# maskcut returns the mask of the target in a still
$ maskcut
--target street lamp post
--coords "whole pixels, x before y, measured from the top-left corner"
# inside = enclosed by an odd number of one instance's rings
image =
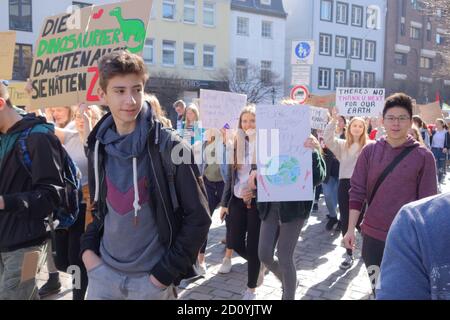
[[[276,104],[275,103],[275,89],[273,86],[271,91],[272,93],[272,105]]]

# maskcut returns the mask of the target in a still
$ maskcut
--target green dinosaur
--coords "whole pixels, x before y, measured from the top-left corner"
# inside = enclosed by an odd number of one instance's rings
[[[116,7],[109,12],[110,16],[114,16],[116,17],[123,35],[123,40],[129,43],[131,35],[134,37],[134,41],[140,44],[136,47],[132,48],[128,48],[129,51],[133,53],[137,53],[141,52],[144,46],[145,41],[146,37],[146,29],[143,22],[138,19],[124,19],[122,16],[122,12],[121,7]]]

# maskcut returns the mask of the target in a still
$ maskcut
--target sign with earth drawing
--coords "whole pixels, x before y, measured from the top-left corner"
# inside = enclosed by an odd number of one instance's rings
[[[77,9],[72,12],[46,18],[44,22],[36,44],[30,78],[32,82],[32,109],[44,107],[64,106],[77,104],[83,102],[94,104],[100,100],[97,94],[99,75],[97,64],[99,59],[105,54],[114,50],[127,49],[133,53],[138,54],[142,52],[145,42],[152,4],[152,0],[134,0],[130,1]]]
[[[286,106],[258,105],[256,109],[257,137],[258,191],[258,202],[299,201],[313,200],[312,159],[312,150],[304,147],[304,143],[311,133],[310,116],[310,108],[299,105]]]

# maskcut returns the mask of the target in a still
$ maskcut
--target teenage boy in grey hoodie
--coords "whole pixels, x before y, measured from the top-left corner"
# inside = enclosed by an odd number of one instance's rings
[[[175,165],[174,183],[169,182],[161,154],[169,152],[175,147],[192,156],[190,148],[172,131],[162,128],[154,118],[151,108],[143,99],[145,82],[148,78],[143,58],[125,51],[117,51],[106,55],[99,61],[100,81],[99,96],[111,111],[97,125],[88,139],[89,158],[94,160],[95,183],[90,188],[95,191],[94,200],[94,221],[89,226],[81,242],[81,253],[89,275],[88,299],[173,299],[176,295],[174,287],[194,263],[211,224],[203,183],[194,162]],[[169,187],[175,187],[179,209],[175,207]]]

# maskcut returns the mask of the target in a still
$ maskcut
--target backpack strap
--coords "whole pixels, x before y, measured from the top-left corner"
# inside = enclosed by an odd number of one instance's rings
[[[371,204],[380,186],[385,179],[402,160],[416,147],[407,147],[388,165],[379,177],[369,198],[368,203],[368,207]]]
[[[31,174],[32,163],[30,155],[27,148],[26,141],[29,136],[31,132],[32,128],[30,127],[20,133],[19,137],[17,142],[19,146],[19,151],[21,156],[20,159],[26,170],[28,174],[32,175]]]

